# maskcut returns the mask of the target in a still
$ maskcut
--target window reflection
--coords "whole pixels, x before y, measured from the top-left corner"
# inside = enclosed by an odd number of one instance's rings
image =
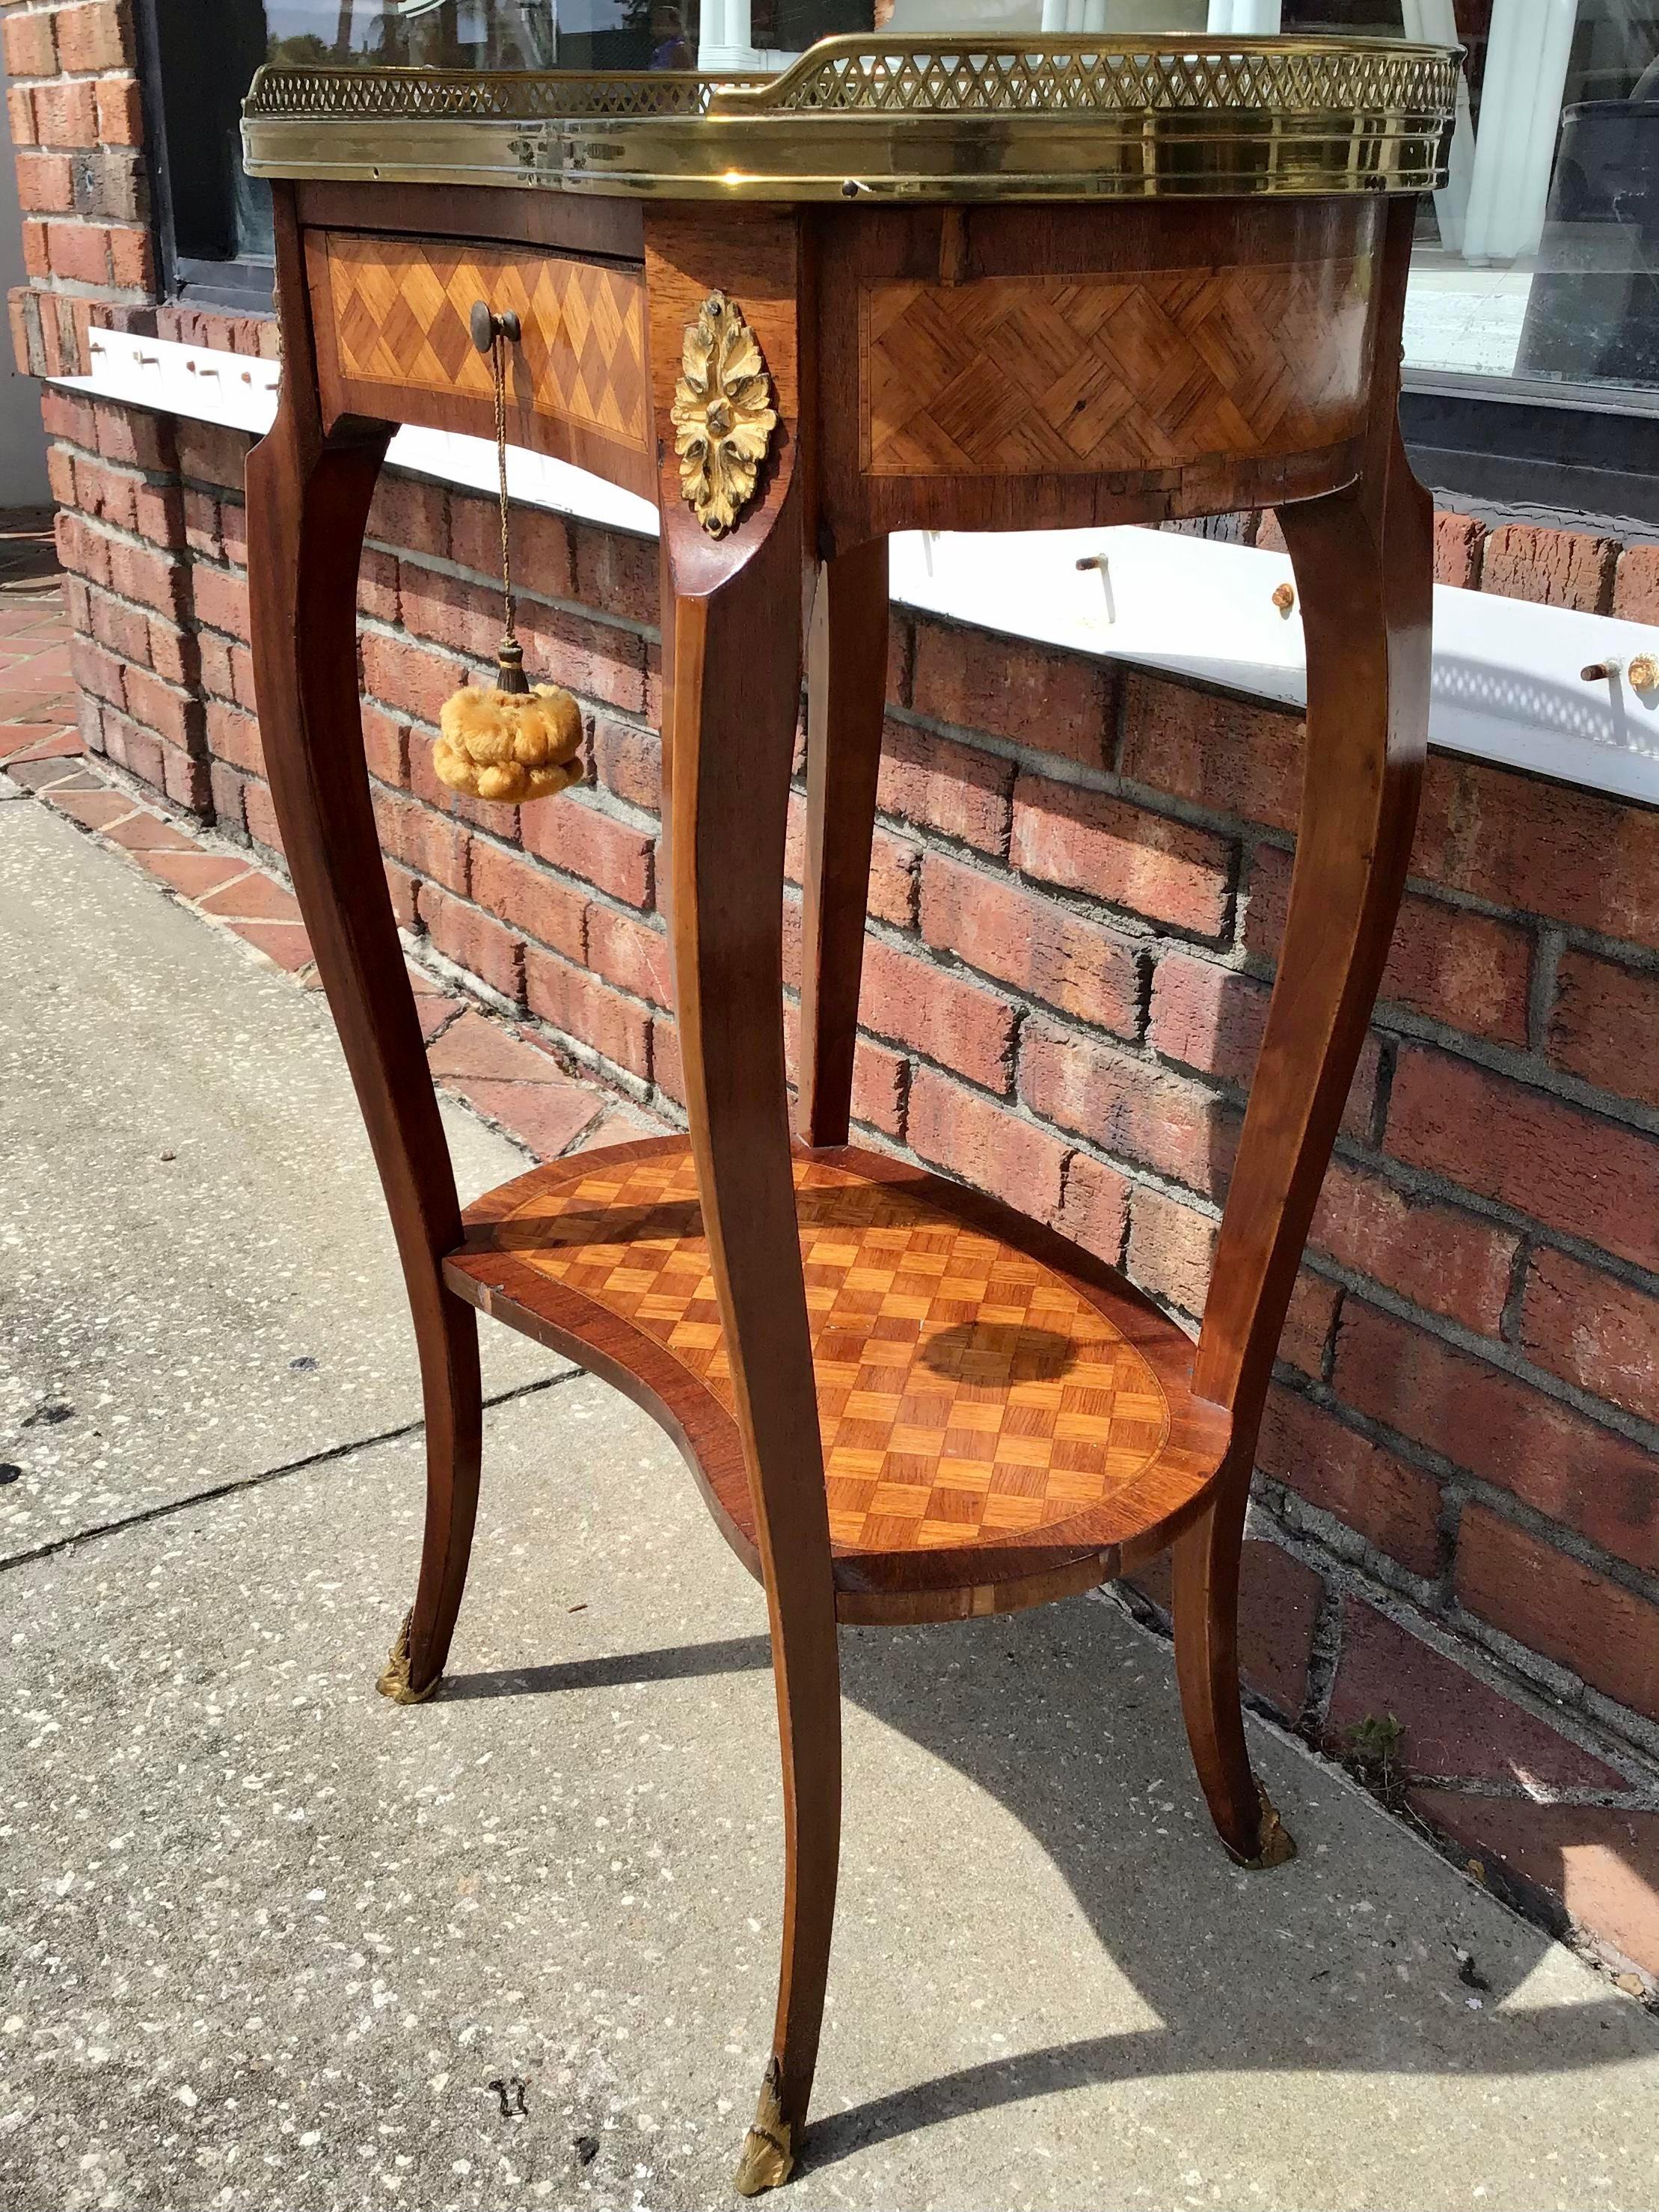
[[[1462,46],[1466,57],[1448,185],[1423,204],[1407,313],[1407,361],[1417,369],[1659,392],[1659,0],[157,0],[176,228],[182,253],[257,259],[270,255],[269,196],[243,179],[236,153],[236,101],[259,59],[332,64],[607,70],[697,67],[747,74],[781,67],[819,36],[877,27],[915,33],[1100,31],[1105,34],[1297,33],[1400,37]]]
[[[1659,5],[1653,0],[1394,0],[1399,13],[1361,0],[1351,9],[1286,0],[1284,28],[1404,36],[1463,46],[1467,58],[1448,186],[1424,205],[1406,319],[1407,362],[1414,368],[1558,383],[1659,390]]]
[[[294,63],[496,68],[562,68],[603,70],[708,67],[765,70],[781,65],[817,38],[843,31],[870,30],[883,9],[865,0],[264,0],[270,58]],[[929,20],[917,27],[939,28],[947,15],[927,0],[908,0]],[[988,0],[964,0],[970,12],[956,19],[956,27],[970,27],[984,11]],[[1036,28],[1041,0],[1030,0],[1024,11]]]
[[[696,0],[685,8],[669,0],[264,0],[269,58],[298,64],[421,66],[432,68],[625,70],[696,67]]]

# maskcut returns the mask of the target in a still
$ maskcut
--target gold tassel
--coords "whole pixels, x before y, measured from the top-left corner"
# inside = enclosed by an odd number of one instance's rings
[[[559,687],[540,686],[516,694],[501,684],[493,687],[467,686],[451,696],[441,712],[441,734],[434,747],[434,763],[438,777],[451,788],[483,800],[519,804],[556,794],[580,780],[581,717],[574,699]]]
[[[515,629],[515,600],[512,585],[506,427],[506,345],[520,337],[519,318],[510,312],[496,317],[482,301],[473,307],[470,327],[474,345],[492,362],[497,448],[505,629],[497,653],[497,682],[492,686],[465,685],[443,704],[434,757],[435,772],[447,787],[478,799],[516,805],[554,795],[580,781],[581,716],[574,697],[559,686],[529,684]]]

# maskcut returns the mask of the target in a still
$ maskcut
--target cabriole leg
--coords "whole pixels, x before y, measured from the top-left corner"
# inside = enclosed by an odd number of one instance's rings
[[[1243,1865],[1273,1866],[1293,1855],[1292,1842],[1252,1777],[1240,1709],[1237,1644],[1240,1560],[1251,1468],[1275,1351],[1309,1227],[1385,963],[1413,835],[1427,727],[1432,507],[1412,477],[1392,417],[1392,397],[1365,477],[1352,489],[1280,510],[1303,608],[1309,666],[1309,716],[1303,809],[1291,901],[1277,980],[1217,1253],[1194,1378],[1200,1395],[1232,1407],[1235,1424],[1228,1469],[1210,1512],[1177,1542],[1173,1562],[1177,1674],[1194,1763],[1223,1844]]]
[[[1178,1683],[1189,1743],[1198,1777],[1222,1843],[1237,1864],[1262,1869],[1283,1863],[1296,1855],[1294,1840],[1253,1773],[1243,1729],[1237,1645],[1240,1564],[1249,1470],[1246,1466],[1241,1480],[1230,1474],[1224,1492],[1206,1515],[1176,1543],[1173,1557],[1173,1600]]]
[[[808,654],[807,849],[804,882],[800,1042],[798,1121],[805,1142],[815,1148],[845,1145],[848,1139],[857,1020],[885,696],[889,618],[888,548],[884,538],[826,562],[819,575]]]
[[[475,1313],[443,1285],[441,1259],[461,1241],[459,1200],[385,877],[367,778],[356,676],[356,575],[368,508],[390,431],[382,424],[325,441],[320,425],[305,285],[291,200],[276,190],[278,277],[284,342],[283,395],[273,429],[250,458],[247,473],[250,584],[254,611],[253,651],[262,736],[272,797],[294,885],[363,1113],[398,1246],[420,1356],[428,1481],[422,1554],[416,1601],[379,1686],[401,1703],[429,1696],[445,1664],[463,1590],[477,1503],[483,1413]]]
[[[668,208],[647,212],[646,250],[662,485],[664,662],[671,865],[670,931],[688,1121],[768,1600],[782,1769],[785,1865],[781,1957],[771,2055],[736,2182],[749,2195],[787,2179],[806,2118],[821,2027],[838,1870],[841,1781],[839,1674],[828,1513],[790,1150],[781,1018],[781,898],[788,791],[800,689],[804,606],[811,580],[799,396],[803,239],[795,215],[760,209],[726,211],[718,232],[692,210]],[[734,307],[749,324],[766,367],[776,412],[758,482],[732,519],[706,530],[684,495],[676,453],[676,404],[693,420],[708,378],[677,394],[678,373],[701,326]]]
[[[666,520],[665,605],[672,608],[673,932],[677,1004],[692,1145],[757,1521],[769,1608],[783,1771],[786,1865],[782,1954],[772,2058],[736,2180],[746,2195],[787,2179],[807,2110],[820,2030],[836,1886],[840,1811],[839,1680],[826,1507],[789,1150],[781,1018],[781,893],[789,774],[799,678],[802,574],[798,495],[789,493],[766,535],[718,559],[676,515]]]

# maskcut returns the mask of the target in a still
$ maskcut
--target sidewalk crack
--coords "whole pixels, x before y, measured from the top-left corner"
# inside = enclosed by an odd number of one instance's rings
[[[5,1572],[70,1552],[82,1546],[164,1519],[191,1508],[261,1486],[282,1478],[335,1462],[349,1455],[417,1435],[425,1425],[419,1418],[388,1430],[323,1449],[270,1468],[257,1471],[53,1540],[0,1560],[0,1572]],[[581,1376],[586,1370],[574,1366],[567,1371],[513,1388],[482,1401],[486,1412],[542,1393]]]

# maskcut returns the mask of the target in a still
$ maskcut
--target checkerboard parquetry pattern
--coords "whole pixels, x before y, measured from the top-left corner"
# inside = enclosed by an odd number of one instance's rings
[[[1356,432],[1362,397],[1370,264],[1365,260],[1232,270],[1174,269],[1104,276],[991,278],[959,285],[880,281],[863,293],[860,336],[866,467],[877,476],[1157,470],[1221,455],[1273,455],[1316,450]]]
[[[472,345],[468,321],[474,302],[483,298],[495,313],[518,313],[522,342],[512,349],[514,397],[529,397],[537,411],[603,431],[635,445],[645,440],[647,420],[643,286],[639,275],[548,255],[330,234],[325,242],[328,283],[340,369],[346,380],[491,399],[491,365]]]
[[[936,1547],[1056,1525],[1097,1504],[1152,1464],[1169,1431],[1168,1401],[1148,1364],[1103,1315],[1036,1260],[921,1202],[900,1188],[870,1183],[818,1162],[796,1162],[797,1198],[825,1459],[832,1540],[839,1550],[891,1552]],[[666,1347],[730,1409],[731,1381],[689,1154],[605,1168],[528,1201],[501,1224],[517,1260],[593,1299]]]

